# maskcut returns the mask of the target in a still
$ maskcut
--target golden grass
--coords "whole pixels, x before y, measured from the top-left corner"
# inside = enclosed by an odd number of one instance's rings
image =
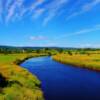
[[[42,90],[41,92],[40,86],[41,82],[37,79],[38,78],[27,71],[27,70],[13,63],[16,59],[20,59],[21,60],[27,57],[28,56],[32,55],[34,57],[44,55],[42,54],[13,54],[3,55],[4,54],[0,55],[0,74],[4,77],[5,77],[6,80],[4,80],[8,82],[7,85],[8,86],[2,87],[4,88],[0,87],[0,100],[44,100]]]
[[[75,54],[71,55],[65,54],[60,54],[53,56],[53,59],[62,63],[66,64],[70,64],[76,66],[90,69],[100,71],[100,54],[89,54],[91,55],[83,54]]]

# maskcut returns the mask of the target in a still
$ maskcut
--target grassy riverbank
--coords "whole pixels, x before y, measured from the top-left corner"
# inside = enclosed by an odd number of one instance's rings
[[[30,54],[11,54],[3,55],[5,54],[0,54],[0,100],[44,100],[42,90],[41,92],[40,86],[41,82],[35,77],[37,76],[35,76],[30,73],[25,69],[20,67],[20,66],[16,64],[16,60],[18,64],[19,62],[17,61],[21,61],[25,59],[25,58],[32,57],[42,56],[46,54],[34,54],[36,53],[32,54],[32,53]]]
[[[100,71],[100,54],[94,54],[90,53],[92,54],[60,54],[53,56],[53,59],[64,64],[68,64],[73,65],[79,67],[86,68],[98,71]]]

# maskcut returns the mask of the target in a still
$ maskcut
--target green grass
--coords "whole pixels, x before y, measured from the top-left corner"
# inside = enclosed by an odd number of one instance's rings
[[[5,63],[9,63],[13,61],[17,58],[17,56],[7,55],[0,55],[0,64]]]
[[[24,53],[26,54],[10,54],[4,55],[6,54],[0,54],[0,64],[5,64],[14,62],[16,59],[23,59],[29,56],[36,57],[46,55],[48,54],[43,53],[39,54],[35,53],[28,53],[30,54]]]
[[[41,82],[37,79],[37,77],[28,72],[26,69],[22,68],[14,63],[14,61],[16,61],[18,59],[22,60],[23,59],[27,57],[28,56],[32,55],[34,57],[38,56],[42,56],[44,54],[11,54],[5,55],[1,54],[0,57],[0,73],[5,80],[4,81],[8,84],[3,87],[1,87],[2,82],[1,84],[0,82],[0,100],[44,100],[43,94],[40,88],[40,86]]]

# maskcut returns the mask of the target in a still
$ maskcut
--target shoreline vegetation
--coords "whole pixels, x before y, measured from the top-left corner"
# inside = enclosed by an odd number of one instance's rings
[[[59,54],[52,56],[52,59],[63,64],[68,64],[76,67],[85,68],[90,70],[99,71],[100,73],[100,53],[94,53],[92,52],[93,53],[80,54],[70,53],[72,52],[65,54],[64,53],[60,54]]]
[[[41,83],[37,78],[36,76],[32,74],[26,69],[21,67],[20,64],[26,60],[30,58],[44,56],[52,56],[52,59],[59,62],[64,64],[68,64],[73,65],[77,67],[91,69],[96,71],[100,71],[100,49],[88,49],[90,48],[84,49],[64,48],[41,48],[23,47],[13,47],[1,46],[0,49],[0,100],[44,100],[43,91],[42,93],[41,87]]]
[[[10,54],[4,55],[6,54],[0,54],[0,100],[44,100],[43,91],[42,93],[41,87],[41,83],[37,78],[37,77],[29,72],[24,68],[20,67],[20,64],[26,60],[30,58],[35,57],[45,56],[48,54],[43,54],[31,53],[29,54]]]

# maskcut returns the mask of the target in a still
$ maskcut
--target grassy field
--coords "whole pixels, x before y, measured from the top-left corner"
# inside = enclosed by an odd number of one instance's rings
[[[20,63],[20,61],[22,61],[27,58],[34,57],[43,56],[47,54],[27,53],[23,53],[21,54],[0,54],[0,100],[44,100],[43,94],[40,88],[41,82],[37,79],[38,78],[27,71],[27,70],[23,68],[16,64]],[[81,55],[78,51],[77,53],[75,52],[61,53],[53,56],[53,59],[57,61],[66,64],[70,64],[79,67],[86,68],[98,71],[100,71],[100,54],[99,52],[95,52],[89,51],[91,52],[86,52],[88,53],[81,52]]]
[[[14,63],[15,61],[19,59],[22,60],[28,56],[30,56],[30,55],[34,57],[39,56],[45,55],[43,54],[11,54],[3,55],[5,54],[0,54],[0,100],[44,100],[42,90],[41,92],[40,86],[41,82],[36,78],[37,77],[33,75],[26,70],[27,69],[22,68]]]
[[[53,59],[57,61],[62,63],[67,64],[73,65],[79,67],[86,68],[98,71],[100,71],[100,55],[98,52],[97,54],[92,52],[88,54],[60,54],[53,56]]]

